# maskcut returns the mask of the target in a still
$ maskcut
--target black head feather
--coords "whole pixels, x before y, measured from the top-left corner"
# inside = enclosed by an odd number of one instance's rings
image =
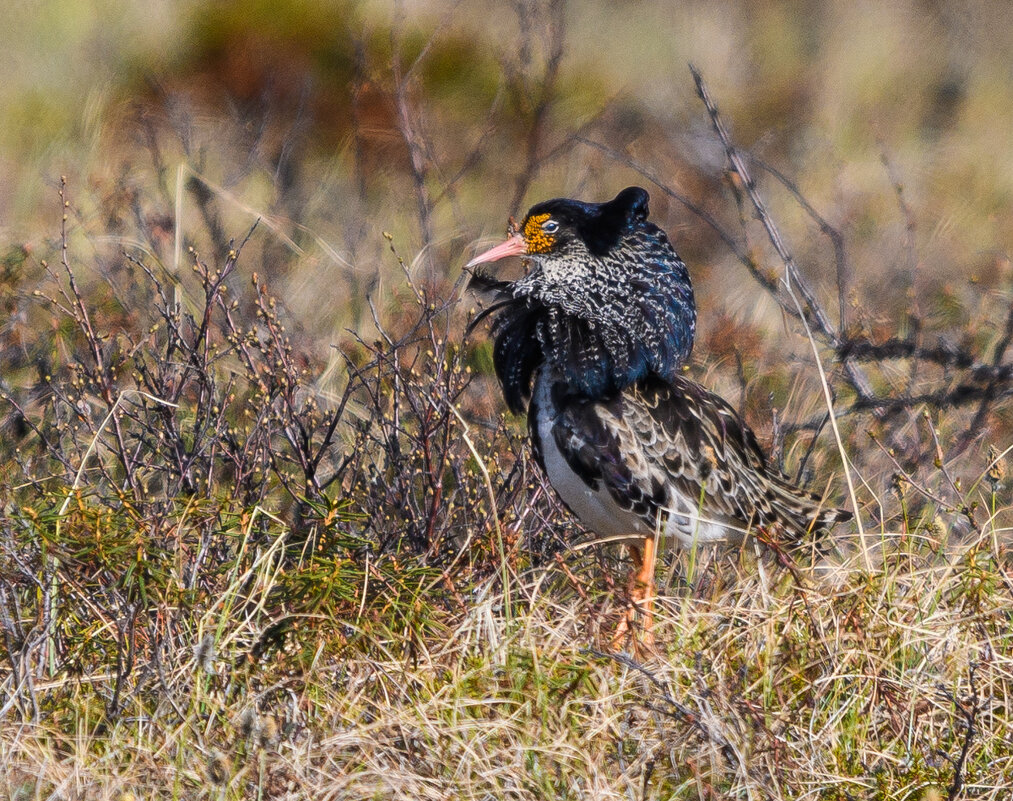
[[[621,242],[622,236],[638,225],[646,223],[648,215],[649,194],[641,187],[627,187],[612,200],[605,203],[588,203],[567,199],[554,199],[537,204],[529,210],[526,220],[546,214],[559,221],[565,232],[568,227],[585,244],[590,254],[597,257],[605,256]]]

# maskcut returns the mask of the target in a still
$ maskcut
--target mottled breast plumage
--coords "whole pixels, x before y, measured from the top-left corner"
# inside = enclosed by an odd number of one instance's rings
[[[690,354],[695,330],[696,308],[688,271],[663,231],[648,220],[648,195],[634,186],[607,203],[595,204],[560,199],[541,203],[531,208],[524,224],[545,217],[557,226],[550,252],[525,251],[531,266],[527,275],[515,282],[497,281],[478,271],[472,279],[472,287],[485,293],[494,302],[473,323],[496,311],[494,361],[509,408],[517,413],[527,408],[534,370],[544,363],[549,370],[560,375],[574,397],[606,398],[650,374],[673,376]]]

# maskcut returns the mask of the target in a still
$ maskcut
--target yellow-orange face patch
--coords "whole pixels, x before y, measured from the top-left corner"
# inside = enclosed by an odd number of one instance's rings
[[[555,237],[544,230],[541,226],[552,216],[548,213],[531,216],[525,222],[522,234],[527,246],[527,253],[532,254],[537,254],[549,252],[555,242]]]

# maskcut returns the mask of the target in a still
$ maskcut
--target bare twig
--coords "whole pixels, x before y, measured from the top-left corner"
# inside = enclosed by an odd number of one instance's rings
[[[689,725],[701,735],[705,740],[718,746],[726,760],[740,769],[743,767],[734,747],[728,740],[708,727],[693,710],[673,698],[665,684],[644,665],[625,653],[604,652],[590,647],[582,651],[600,659],[607,659],[637,672],[646,678],[658,693],[661,700],[666,704],[667,708],[648,703],[646,704],[650,709],[662,712]]]
[[[565,49],[565,3],[560,0],[550,0],[547,24],[549,35],[548,52],[544,69],[538,79],[530,82],[531,89],[539,93],[530,112],[530,123],[525,145],[525,160],[517,173],[514,192],[510,208],[517,211],[535,174],[548,116],[555,98],[555,89]],[[531,15],[531,3],[522,2],[514,4],[518,19],[528,38],[528,61],[530,61]]]
[[[814,330],[826,343],[835,348],[840,344],[840,334],[830,321],[811,287],[802,275],[757,191],[755,184],[745,162],[734,145],[703,80],[702,73],[691,63],[690,70],[696,83],[698,93],[710,115],[713,126],[724,147],[729,161],[741,180],[772,245],[785,266],[786,287],[797,289],[805,304],[804,310],[800,307],[799,314],[810,322]],[[860,368],[849,360],[843,360],[845,375],[860,398],[871,397],[872,391],[868,379]]]
[[[953,703],[963,719],[965,730],[960,753],[954,763],[954,773],[947,797],[948,801],[956,801],[964,784],[964,770],[970,747],[976,734],[976,723],[981,703],[978,693],[976,678],[977,663],[971,663],[968,673],[968,679],[970,690],[969,698],[962,702],[946,689],[942,688],[943,695]]]

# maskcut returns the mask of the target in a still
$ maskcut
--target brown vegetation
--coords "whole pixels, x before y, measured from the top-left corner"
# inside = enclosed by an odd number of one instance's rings
[[[242,1],[179,13],[159,50],[116,55],[132,68],[81,107],[81,124],[59,139],[58,113],[81,80],[61,51],[52,108],[14,86],[0,156],[18,189],[0,209],[0,481],[0,764],[10,798],[615,798],[1002,799],[1013,782],[1008,460],[1013,435],[1009,239],[1012,189],[1005,135],[1012,91],[1001,5],[864,8],[833,4],[751,4],[716,11],[641,2],[601,26],[560,1],[476,8],[425,4],[408,12],[378,5]],[[462,337],[472,306],[458,269],[481,229],[497,235],[508,215],[552,194],[602,198],[631,182],[651,190],[653,217],[670,231],[695,278],[702,318],[691,373],[740,407],[785,470],[855,506],[862,522],[795,554],[709,551],[669,554],[662,567],[657,657],[643,663],[603,650],[603,635],[625,611],[617,548],[586,540],[528,458],[522,421],[503,415],[484,336]],[[38,156],[25,132],[32,113],[52,149]],[[683,67],[695,51],[702,73]]]

